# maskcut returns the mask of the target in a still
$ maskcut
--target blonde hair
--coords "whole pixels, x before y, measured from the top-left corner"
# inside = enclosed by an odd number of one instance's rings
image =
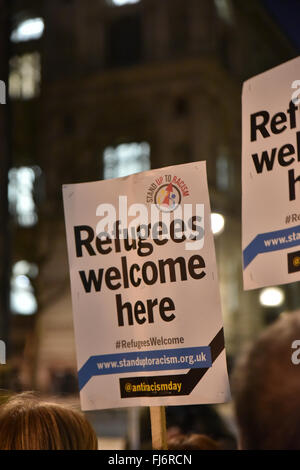
[[[80,412],[59,404],[40,401],[34,394],[26,392],[9,398],[4,404],[0,406],[0,450],[97,450],[97,437],[95,432],[92,427],[83,414]]]

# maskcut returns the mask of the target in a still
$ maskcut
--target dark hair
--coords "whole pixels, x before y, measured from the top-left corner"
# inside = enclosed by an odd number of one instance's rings
[[[202,434],[194,434],[188,435],[178,434],[168,440],[168,450],[220,450],[219,446],[214,440],[207,436]]]
[[[299,404],[300,390],[300,369],[292,363],[291,357],[293,352],[292,345],[294,340],[300,339],[300,312],[284,314],[272,325],[266,329],[252,346],[241,358],[233,374],[233,390],[235,398],[235,406],[240,435],[240,444],[243,449],[300,449],[300,408]]]
[[[9,398],[6,403],[0,405],[0,450],[97,450],[97,438],[96,434],[84,415],[78,411],[59,404],[53,403],[43,402],[31,393],[23,393]]]

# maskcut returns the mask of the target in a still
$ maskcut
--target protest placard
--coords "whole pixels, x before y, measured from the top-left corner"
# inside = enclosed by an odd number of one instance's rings
[[[196,162],[146,172],[118,179],[78,184],[63,185],[63,194],[70,272],[80,394],[82,410],[135,406],[152,406],[226,402],[230,395],[226,364],[223,329],[213,235],[211,230],[210,209],[205,162]]]
[[[300,280],[300,130],[299,97],[300,57],[290,61],[252,78],[244,83],[242,98],[242,235],[244,277],[244,289],[251,289],[271,285],[288,283]]]

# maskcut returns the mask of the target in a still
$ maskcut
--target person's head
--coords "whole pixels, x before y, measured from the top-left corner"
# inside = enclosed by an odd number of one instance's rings
[[[93,429],[85,417],[80,412],[55,403],[50,403],[41,401],[31,393],[23,393],[9,398],[5,403],[0,406],[0,450],[97,450],[97,437]]]
[[[167,445],[169,450],[220,450],[219,446],[214,440],[207,436],[202,434],[193,434],[189,435],[177,434],[168,439]]]
[[[237,420],[240,434],[240,448],[245,449],[300,449],[300,366],[294,365],[291,360],[293,352],[292,343],[296,340],[300,340],[300,312],[282,315],[280,319],[266,329],[250,348],[241,358],[233,375],[233,388]]]

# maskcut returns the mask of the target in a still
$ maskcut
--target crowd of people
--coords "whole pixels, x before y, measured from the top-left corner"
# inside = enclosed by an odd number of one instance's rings
[[[284,450],[300,450],[300,409],[298,403],[300,392],[300,378],[296,361],[292,361],[293,345],[296,339],[300,341],[300,311],[282,315],[277,321],[263,331],[259,338],[238,359],[232,375],[232,391],[238,432],[237,439],[237,448],[243,450],[257,449]],[[66,406],[41,400],[35,393],[26,392],[6,397],[2,395],[0,407],[0,450],[95,450],[99,447],[97,435],[83,413]],[[177,427],[175,432],[172,423],[168,435],[168,450],[221,450],[229,447],[221,440],[217,441],[212,435],[203,434],[200,426],[197,434],[182,426]],[[188,413],[191,407],[182,407]],[[211,420],[216,419],[210,414]]]

